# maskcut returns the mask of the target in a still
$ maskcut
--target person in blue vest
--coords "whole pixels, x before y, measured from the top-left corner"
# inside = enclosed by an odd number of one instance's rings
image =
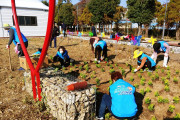
[[[9,33],[9,41],[7,45],[6,46],[7,49],[9,49],[12,42],[13,42],[16,47],[14,48],[17,48],[17,52],[19,57],[21,56],[25,56],[24,55],[22,48],[20,44],[20,41],[17,34],[16,28],[12,27],[8,24],[4,24],[3,27],[6,31],[7,29]],[[21,33],[22,38],[25,46],[27,49],[28,45],[28,41],[25,36]]]
[[[63,67],[67,67],[71,64],[70,63],[74,64],[74,60],[72,59],[70,59],[70,58],[67,51],[64,46],[60,46],[58,49],[57,54],[54,56],[53,61],[54,62],[55,62],[59,61],[61,64],[62,69]]]
[[[113,80],[113,84],[110,87],[109,92],[109,96],[108,94],[104,94],[102,98],[99,110],[99,114],[97,118],[103,120],[106,108],[110,111],[115,118],[120,119],[130,119],[135,118],[136,114],[138,110],[137,105],[135,101],[135,97],[134,95],[135,91],[135,87],[129,83],[123,80],[120,72],[113,72],[111,75],[111,79]]]
[[[156,64],[153,59],[149,56],[145,54],[141,51],[137,50],[136,51],[135,49],[133,58],[137,58],[138,60],[137,64],[140,66],[136,67],[138,68],[133,71],[136,72],[140,70],[140,69],[144,69],[145,71],[145,67],[146,68],[150,69],[147,71],[151,71],[155,70]]]
[[[99,64],[101,59],[101,61],[106,58],[107,58],[107,43],[104,41],[103,41],[101,37],[91,37],[96,39],[95,40],[93,44],[93,46],[95,49],[95,61],[98,61]],[[101,55],[102,52],[102,57]]]

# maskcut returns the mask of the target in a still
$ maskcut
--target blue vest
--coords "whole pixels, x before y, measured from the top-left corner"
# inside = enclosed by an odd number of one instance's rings
[[[96,42],[95,48],[99,45],[102,49],[103,50],[105,46],[107,46],[106,42],[102,40],[100,40],[100,42],[99,40],[97,44]]]
[[[152,58],[147,55],[143,53],[140,58],[141,61],[144,57],[148,57],[147,58],[151,63],[151,67],[156,66],[156,64]],[[140,63],[142,62],[138,60],[138,63]],[[147,60],[146,61],[147,63]]]
[[[125,81],[121,79],[118,79],[117,81],[110,86],[110,92],[112,99],[112,101],[111,110],[114,115],[118,117],[130,117],[135,116],[138,110],[137,108],[137,104],[136,104],[134,95],[135,89],[136,88],[132,86],[132,85]]]
[[[69,59],[68,53],[65,49],[65,52],[62,54],[58,51],[56,55],[57,56],[63,59],[65,58],[63,57],[67,57]]]
[[[165,42],[168,46],[170,44],[166,43],[168,42],[162,41],[157,42],[161,44],[161,48],[165,53],[166,51],[166,47],[164,45]]]
[[[17,43],[20,43],[20,41],[18,37],[18,35],[16,29],[17,28],[12,27],[10,28],[14,30],[14,38],[13,42],[16,46]],[[28,41],[25,36],[21,33],[21,34],[23,41],[23,42],[27,42]]]

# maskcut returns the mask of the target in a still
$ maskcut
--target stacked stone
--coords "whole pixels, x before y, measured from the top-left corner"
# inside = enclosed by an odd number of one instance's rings
[[[40,77],[41,75],[42,88],[42,92],[45,97],[46,97],[47,103],[47,104],[51,110],[50,111],[51,114],[59,120],[89,120],[94,119],[95,111],[95,91],[93,87],[92,86],[88,86],[88,88],[83,90],[69,91],[66,90],[66,86],[72,83],[80,81],[69,75],[64,74],[60,71],[55,71],[54,68],[46,68],[39,71],[41,72]],[[29,81],[29,84],[26,84],[26,90],[27,88],[28,90],[30,86],[31,88],[31,81]],[[29,77],[26,78],[29,78],[30,76],[28,73]],[[29,80],[25,79],[27,80],[26,83]]]

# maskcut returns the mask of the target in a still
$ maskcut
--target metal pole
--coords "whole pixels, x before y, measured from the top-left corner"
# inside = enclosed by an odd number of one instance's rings
[[[78,3],[77,5],[77,32],[78,30]]]
[[[166,4],[165,15],[164,19],[163,30],[162,39],[164,39],[165,28],[166,20],[166,16],[167,8],[167,4],[168,0],[166,0]]]

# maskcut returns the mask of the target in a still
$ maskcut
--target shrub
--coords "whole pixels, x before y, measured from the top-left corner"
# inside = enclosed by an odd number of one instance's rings
[[[111,80],[109,80],[109,84],[112,85],[113,83],[113,81]]]
[[[157,72],[155,75],[155,79],[159,79],[159,74]]]
[[[158,96],[158,103],[163,103],[164,101],[163,97],[162,96]]]
[[[79,70],[82,70],[83,67],[81,66],[80,65]]]
[[[161,69],[161,71],[163,74],[165,70],[163,69]]]
[[[170,91],[169,85],[168,87],[167,84],[164,88],[165,91],[168,92]]]
[[[155,116],[154,116],[150,119],[153,120],[157,120]]]
[[[178,75],[179,74],[179,70],[176,70],[176,74]]]
[[[149,92],[151,92],[151,90],[148,86],[145,91],[148,93]]]
[[[132,83],[134,80],[134,79],[131,75],[130,80]]]
[[[146,80],[143,76],[141,79],[142,81],[146,81]]]
[[[114,69],[110,69],[110,73],[113,73],[115,70]]]
[[[169,81],[166,79],[164,82],[164,83],[167,87],[169,85]]]
[[[157,91],[156,90],[154,94],[156,98],[157,97],[159,96],[159,92]]]
[[[165,80],[165,77],[161,77],[162,82],[166,81]]]
[[[139,85],[138,84],[134,84],[135,89],[136,88],[139,88]]]
[[[151,80],[155,81],[153,80],[155,80],[155,76],[151,76]]]
[[[145,100],[146,105],[147,104],[150,104],[151,102],[151,100],[148,96]]]
[[[154,104],[150,104],[148,107],[148,108],[150,111],[154,111]]]
[[[144,86],[145,84],[145,82],[141,80],[140,83],[140,84]]]
[[[169,112],[173,113],[173,112],[175,108],[175,106],[174,105],[170,105],[168,109]]]
[[[177,119],[180,118],[180,113],[176,113],[176,116],[173,117]]]
[[[140,79],[142,77],[140,73],[139,72],[138,76]]]
[[[173,82],[178,83],[178,79],[175,77],[174,76]]]
[[[141,89],[140,92],[142,95],[145,95],[145,93],[144,89]]]
[[[149,80],[148,83],[149,86],[153,86],[153,84],[151,80]]]
[[[173,97],[173,101],[175,104],[179,103],[179,99],[180,101],[179,97]]]
[[[151,72],[148,72],[148,73],[149,78],[152,74]]]
[[[101,68],[101,71],[104,72],[105,72],[104,68]]]
[[[171,74],[170,76],[169,72],[166,77],[168,78],[166,79],[170,79]]]

